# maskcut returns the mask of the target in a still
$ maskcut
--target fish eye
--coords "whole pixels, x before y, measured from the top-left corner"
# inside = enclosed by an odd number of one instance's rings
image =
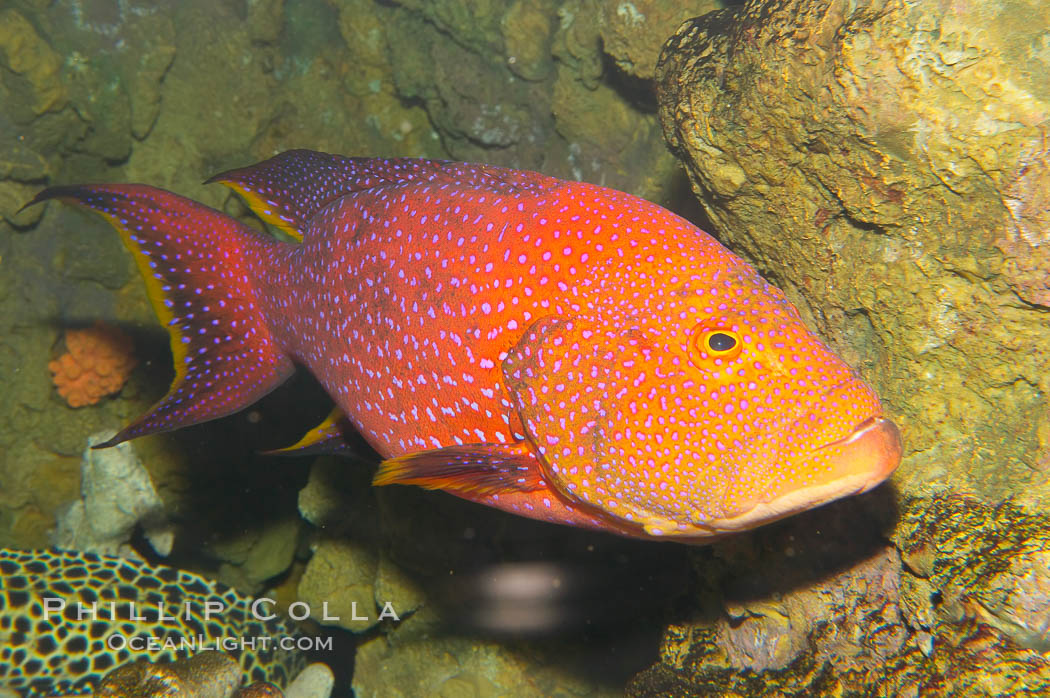
[[[702,326],[694,330],[692,343],[694,351],[698,354],[692,361],[698,365],[710,360],[732,360],[740,354],[743,344],[739,333],[729,328],[716,326]]]
[[[708,349],[714,353],[722,353],[731,351],[736,346],[737,340],[730,335],[724,332],[715,332],[710,334],[706,338],[706,344]]]

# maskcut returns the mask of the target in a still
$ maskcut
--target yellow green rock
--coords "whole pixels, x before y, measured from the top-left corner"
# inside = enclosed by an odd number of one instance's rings
[[[21,80],[23,84],[16,84],[9,88],[8,98],[25,97],[35,115],[60,109],[65,104],[67,93],[59,74],[63,60],[38,33],[26,18],[15,9],[0,10],[0,53],[5,67]]]
[[[840,695],[878,685],[886,695],[1040,695],[1050,679],[1050,574],[1046,573],[1050,535],[1046,501],[1050,501],[1049,346],[1050,223],[1045,213],[1050,171],[1046,164],[1050,87],[1046,84],[1050,7],[1034,2],[958,3],[788,0],[772,3],[754,0],[686,22],[665,45],[657,69],[660,115],[667,141],[686,167],[697,198],[721,240],[749,257],[783,288],[828,342],[874,384],[903,433],[907,455],[878,507],[899,562],[885,567],[878,620],[859,625],[851,636],[817,604],[800,616],[795,609],[805,593],[826,593],[843,574],[858,574],[869,563],[854,559],[845,572],[772,600],[764,596],[741,608],[717,597],[712,603],[740,623],[734,633],[756,624],[765,634],[754,633],[735,656],[721,621],[669,627],[662,660],[633,683],[633,695],[701,695],[705,689],[724,695]],[[884,646],[880,663],[841,664],[875,631],[901,642]],[[841,587],[849,604],[873,590],[871,582]],[[830,632],[847,641],[832,653],[823,652]],[[768,573],[776,557],[753,560]],[[777,530],[757,534],[759,540],[777,540]]]

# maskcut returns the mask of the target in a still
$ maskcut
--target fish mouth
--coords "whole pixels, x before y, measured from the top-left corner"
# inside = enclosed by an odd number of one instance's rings
[[[720,532],[748,529],[845,497],[868,491],[884,481],[899,465],[902,453],[902,443],[899,428],[891,421],[881,416],[873,416],[863,421],[846,437],[823,445],[815,452],[832,451],[829,458],[830,476],[819,483],[786,491],[770,500],[745,503],[727,516],[705,522],[705,526]]]

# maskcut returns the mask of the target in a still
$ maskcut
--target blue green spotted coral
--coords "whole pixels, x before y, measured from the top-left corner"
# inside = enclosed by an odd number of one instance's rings
[[[248,681],[270,681],[282,687],[305,666],[304,656],[294,647],[298,632],[274,615],[271,604],[252,604],[252,600],[223,585],[188,572],[119,557],[77,552],[0,549],[0,687],[29,698],[90,693],[107,671],[135,660],[170,661],[204,649],[222,649],[238,660]]]

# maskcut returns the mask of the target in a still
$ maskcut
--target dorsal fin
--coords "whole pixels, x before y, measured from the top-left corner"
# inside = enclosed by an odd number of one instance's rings
[[[529,190],[538,192],[563,184],[558,180],[536,173],[509,170],[489,165],[411,158],[354,158],[306,150],[291,150],[251,166],[221,173],[206,181],[223,183],[237,192],[260,218],[301,240],[312,217],[331,202],[350,193],[385,186],[424,181],[440,184],[451,183],[508,194]]]

